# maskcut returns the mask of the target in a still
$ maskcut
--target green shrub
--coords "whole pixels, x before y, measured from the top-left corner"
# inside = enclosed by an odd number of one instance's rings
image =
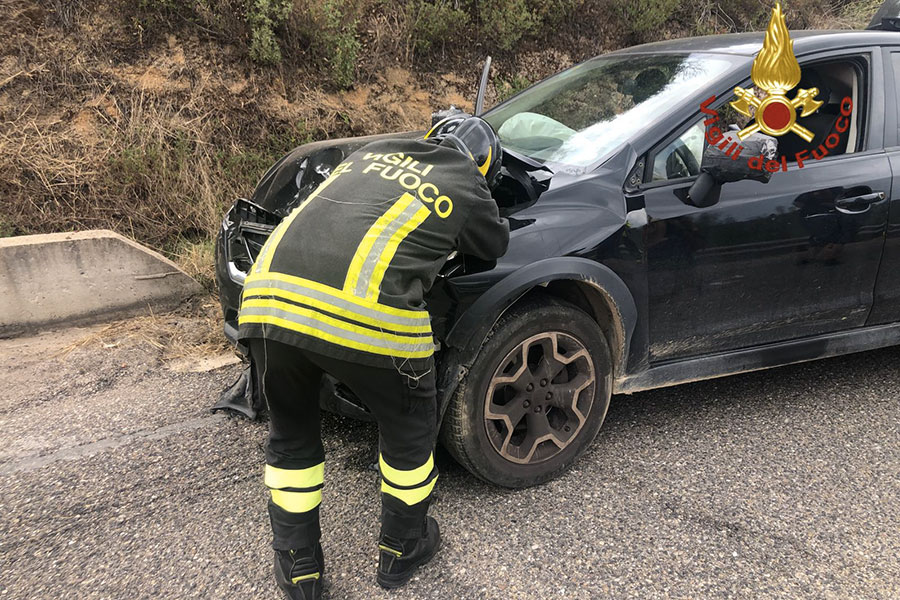
[[[502,50],[510,50],[518,43],[520,39],[536,30],[540,23],[539,18],[526,0],[499,0],[480,5],[480,16],[482,24],[482,35],[493,37],[493,45]]]
[[[542,28],[557,26],[584,5],[584,0],[496,0],[489,3],[478,3],[482,37],[492,40],[488,43],[501,50],[513,50],[524,37],[542,32]],[[623,2],[628,0],[613,0]]]
[[[178,6],[175,0],[139,0],[138,7],[144,10],[152,12],[167,12],[176,10]]]
[[[454,7],[451,0],[412,0],[404,7],[405,17],[405,28],[410,46],[420,53],[426,53],[449,37],[455,32],[467,26],[469,22],[469,15],[463,10]]]
[[[197,27],[205,31],[219,34],[224,38],[245,41],[251,60],[261,64],[278,64],[282,58],[282,52],[276,31],[283,25],[291,13],[294,4],[293,0],[140,0],[133,5],[137,10],[136,21],[144,30],[166,33],[172,31],[176,23],[183,23]]]
[[[559,24],[578,10],[582,8],[584,4],[584,0],[529,0],[534,14],[537,18],[540,26],[551,26]]]
[[[534,84],[528,78],[517,74],[508,79],[495,78],[494,84],[497,91],[497,102],[500,103],[524,90]]]
[[[352,85],[356,77],[356,69],[360,44],[356,37],[356,31],[360,6],[357,0],[307,0],[296,4],[292,25],[309,43],[314,53],[329,63],[331,71],[331,80],[342,89]]]
[[[0,217],[0,238],[9,237],[13,236],[16,232],[16,228],[14,224],[10,222],[7,222],[5,218]]]
[[[640,34],[655,32],[673,16],[680,4],[679,0],[612,0],[611,6],[618,14],[625,28],[633,33]]]
[[[332,79],[339,87],[346,88],[351,86],[355,82],[357,61],[360,45],[353,31],[341,31],[334,34],[329,41],[330,45],[330,61],[332,69]]]
[[[249,46],[250,56],[254,61],[264,64],[276,64],[281,61],[282,55],[274,30],[281,25],[290,14],[293,4],[292,0],[254,0],[247,11],[247,21],[250,28],[250,41]]]

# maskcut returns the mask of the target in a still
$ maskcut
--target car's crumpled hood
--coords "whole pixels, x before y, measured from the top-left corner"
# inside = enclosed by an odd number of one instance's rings
[[[563,255],[583,249],[585,244],[596,244],[624,225],[626,212],[622,195],[622,173],[628,161],[634,159],[634,151],[627,145],[602,165],[591,172],[558,172],[548,180],[548,190],[532,201],[505,211],[511,226],[511,243],[517,250],[499,261],[504,268],[514,268],[518,265],[555,255]],[[404,132],[399,133],[321,141],[296,148],[276,162],[261,179],[250,201],[284,218],[314,191],[330,174],[332,169],[349,155],[370,142],[382,139],[408,139],[421,136],[421,132]]]
[[[420,131],[398,133],[320,141],[297,147],[277,161],[264,175],[257,185],[250,200],[281,217],[286,216],[323,182],[330,174],[332,169],[352,153],[368,143],[382,139],[406,139],[422,135]]]
[[[549,189],[533,204],[510,213],[509,218],[511,229],[510,252],[497,263],[499,268],[513,270],[527,264],[555,256],[578,255],[600,244],[627,224],[627,212],[622,187],[625,172],[637,157],[630,145],[626,145],[602,165],[590,172],[574,174],[563,171],[557,172],[550,181]]]

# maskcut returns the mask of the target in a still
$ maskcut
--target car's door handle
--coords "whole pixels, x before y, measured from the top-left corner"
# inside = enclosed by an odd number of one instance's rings
[[[838,211],[845,214],[859,214],[865,212],[874,204],[884,200],[886,196],[884,192],[878,191],[856,196],[837,199],[835,202],[835,206]]]

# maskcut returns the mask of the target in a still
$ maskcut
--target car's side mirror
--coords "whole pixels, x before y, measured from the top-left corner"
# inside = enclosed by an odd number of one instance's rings
[[[689,189],[684,203],[700,208],[704,208],[715,205],[719,200],[722,183],[718,181],[701,167],[701,172]]]
[[[684,200],[687,204],[701,208],[712,206],[719,201],[719,195],[723,184],[747,179],[768,183],[772,173],[765,169],[754,168],[753,164],[764,164],[777,156],[777,142],[775,138],[756,133],[741,141],[735,131],[728,131],[717,144],[710,144],[704,152],[699,176],[689,190]],[[762,157],[762,161],[749,161],[755,157]]]

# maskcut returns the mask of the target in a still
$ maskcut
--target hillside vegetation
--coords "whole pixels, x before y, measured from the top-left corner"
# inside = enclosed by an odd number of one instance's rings
[[[453,104],[470,110],[483,57],[492,53],[495,67],[488,98],[489,104],[579,60],[623,46],[658,39],[764,28],[771,5],[754,0],[684,3],[674,0],[396,0],[0,0],[0,236],[107,227],[163,251],[210,286],[213,238],[223,212],[236,196],[247,194],[268,165],[293,146],[322,138],[427,128],[431,112]],[[798,0],[785,4],[791,28],[864,26],[880,2]]]

